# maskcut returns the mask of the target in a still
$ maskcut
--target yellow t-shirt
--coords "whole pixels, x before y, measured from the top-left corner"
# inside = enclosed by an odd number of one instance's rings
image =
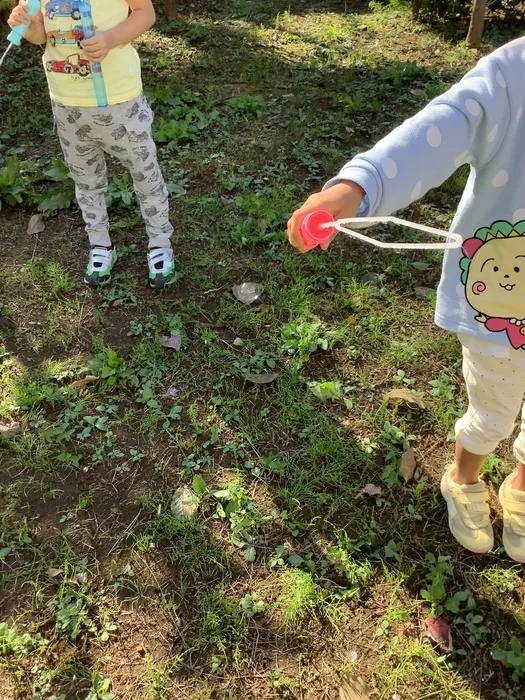
[[[67,106],[88,107],[96,107],[97,103],[91,76],[89,62],[80,45],[83,35],[81,19],[77,0],[42,0],[41,4],[47,38],[47,42],[43,60],[46,71],[51,99],[56,102]],[[140,59],[137,53],[130,43],[111,50],[101,64],[109,105],[118,104],[136,98],[142,90]],[[129,6],[126,0],[90,0],[93,24],[100,31],[111,29],[125,20],[129,13]]]

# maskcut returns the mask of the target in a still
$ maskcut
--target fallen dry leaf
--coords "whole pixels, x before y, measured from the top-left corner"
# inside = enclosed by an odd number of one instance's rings
[[[198,506],[198,501],[193,491],[190,487],[183,485],[175,491],[171,504],[171,510],[174,515],[181,520],[188,520],[196,513]]]
[[[27,233],[30,235],[35,235],[40,233],[45,230],[45,225],[42,218],[40,214],[35,214],[31,216],[28,224]]]
[[[368,496],[375,497],[382,495],[382,487],[370,483],[365,485],[365,487],[359,492],[358,497]]]
[[[82,379],[77,380],[73,382],[70,386],[72,388],[80,388],[91,384],[97,381],[98,381],[98,377],[93,375],[88,375]]]
[[[422,400],[416,393],[411,390],[407,388],[399,388],[391,391],[386,394],[385,397],[387,400],[394,399],[400,399],[410,403],[418,404],[417,405],[424,410],[425,406]]]
[[[257,384],[266,384],[270,383],[274,381],[278,378],[279,374],[277,373],[271,373],[249,374],[250,373],[242,375],[245,380],[252,383]]]
[[[361,678],[357,677],[353,679],[345,679],[340,686],[339,695],[340,700],[370,700],[370,691],[366,683]]]
[[[424,629],[424,635],[428,637],[438,644],[444,651],[449,652],[453,651],[453,646],[450,626],[445,622],[438,618],[428,618],[423,621]]]
[[[422,286],[418,286],[420,287],[415,287],[414,291],[416,296],[419,298],[430,298],[435,291],[434,289]]]
[[[414,641],[419,638],[419,631],[417,625],[413,622],[409,621],[398,624],[397,629],[397,636],[400,641],[410,640]]]
[[[236,299],[247,305],[251,304],[261,296],[263,292],[263,288],[261,284],[250,282],[246,282],[239,285],[234,285],[232,288],[232,292]]]
[[[188,386],[185,384],[180,385],[174,385],[170,386],[162,396],[165,398],[169,398],[175,400],[179,398],[183,392],[187,390]]]
[[[182,343],[182,339],[181,335],[177,333],[174,333],[170,336],[161,336],[160,341],[160,345],[166,348],[175,350],[176,351],[180,351]]]
[[[415,455],[413,448],[411,448],[404,453],[403,454],[401,460],[401,466],[400,470],[406,484],[413,479],[416,468],[416,464]]]
[[[52,578],[56,578],[59,576],[63,573],[63,570],[57,568],[51,567],[47,569],[46,573],[49,578],[54,579]]]
[[[1,436],[7,439],[13,437],[18,434],[21,430],[21,425],[17,422],[7,418],[0,417],[0,436]]]

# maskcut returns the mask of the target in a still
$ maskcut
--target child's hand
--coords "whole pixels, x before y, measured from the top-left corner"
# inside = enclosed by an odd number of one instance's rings
[[[303,253],[308,250],[301,235],[301,224],[307,215],[317,210],[325,210],[332,214],[335,219],[344,218],[351,218],[356,216],[365,192],[357,183],[346,181],[335,185],[324,191],[310,196],[307,200],[292,216],[288,222],[288,237],[290,244]],[[337,236],[337,230],[330,239],[321,245],[322,250],[327,250],[331,242]]]
[[[33,22],[41,22],[41,13],[37,13],[36,15],[32,16],[29,15],[29,6],[26,0],[21,0],[13,9],[7,21],[8,25],[12,28],[22,25],[30,26]]]
[[[103,61],[111,49],[112,47],[106,32],[96,32],[96,34],[90,38],[82,41],[82,47],[87,57],[90,61],[97,62]]]

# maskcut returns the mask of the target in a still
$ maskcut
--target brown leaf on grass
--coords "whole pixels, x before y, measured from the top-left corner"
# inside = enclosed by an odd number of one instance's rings
[[[46,573],[48,577],[52,579],[56,578],[62,574],[63,570],[57,568],[51,567],[47,569]]]
[[[424,635],[428,637],[438,644],[444,651],[449,652],[453,651],[453,646],[450,626],[445,622],[438,618],[428,618],[423,621],[424,629]]]
[[[401,460],[401,466],[400,470],[406,484],[413,479],[416,468],[416,464],[415,455],[413,448],[411,448],[404,453],[403,454]]]
[[[362,497],[366,496],[377,497],[382,494],[382,487],[370,483],[365,485],[365,487],[359,492],[358,497],[362,498]]]
[[[417,626],[414,622],[409,621],[398,624],[397,629],[397,636],[400,641],[409,641],[407,640],[416,641],[419,637],[419,631]]]
[[[75,381],[71,383],[70,387],[73,388],[80,388],[91,384],[97,381],[98,381],[98,377],[93,375],[87,375],[87,376],[81,379]]]
[[[45,230],[45,225],[42,218],[40,214],[35,214],[31,216],[28,224],[27,233],[30,235],[35,235],[40,233]]]
[[[343,681],[340,687],[339,694],[339,700],[370,700],[370,690],[365,682],[361,678],[357,677],[352,679],[348,678]]]
[[[250,373],[242,375],[245,380],[254,384],[266,384],[270,383],[274,381],[278,378],[279,374],[277,373],[271,373],[249,374]]]
[[[400,399],[406,401],[406,402],[415,404],[424,410],[425,406],[422,400],[416,393],[411,390],[407,388],[399,388],[391,391],[386,394],[385,397],[387,400],[394,399]]]

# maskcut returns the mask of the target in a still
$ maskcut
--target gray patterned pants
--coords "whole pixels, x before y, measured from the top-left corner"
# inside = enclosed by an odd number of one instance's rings
[[[77,200],[82,213],[91,246],[108,247],[112,245],[109,233],[109,223],[105,199],[107,183],[106,153],[118,159],[130,172],[149,238],[149,248],[169,246],[173,228],[169,220],[168,192],[157,161],[156,147],[151,134],[153,114],[145,98],[143,94],[134,100],[105,108],[81,108],[52,104],[57,131],[66,164],[75,183]]]

